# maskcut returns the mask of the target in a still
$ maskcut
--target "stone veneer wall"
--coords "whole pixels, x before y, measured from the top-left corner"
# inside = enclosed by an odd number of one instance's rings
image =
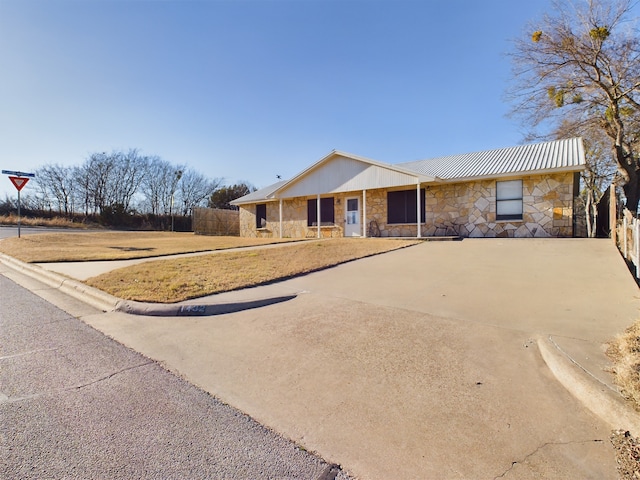
[[[573,197],[574,173],[565,173],[523,177],[523,221],[496,221],[496,180],[490,180],[467,183],[427,186],[426,201],[426,224],[422,232],[424,236],[456,235],[465,237],[573,237]]]
[[[317,227],[307,227],[307,198],[300,197],[283,200],[283,207],[282,238],[317,238]],[[279,201],[266,203],[267,220],[265,228],[256,229],[255,205],[240,206],[240,236],[245,237],[272,238],[279,238]],[[344,209],[344,195],[335,195],[334,200],[334,226],[321,226],[321,238],[343,237]],[[340,205],[336,204],[340,198]]]
[[[421,236],[502,237],[571,237],[573,233],[573,197],[574,173],[565,173],[533,176],[523,178],[523,221],[496,221],[496,180],[440,185],[424,185],[426,192],[426,221],[421,228]],[[376,222],[381,236],[416,237],[418,227],[414,224],[387,224],[387,189],[375,189],[366,191],[366,203],[367,229],[372,221]],[[283,201],[283,238],[316,238],[317,227],[307,227],[307,198],[294,198]],[[255,229],[255,205],[240,207],[240,235],[244,237],[279,237],[279,202],[268,202],[267,207],[267,224],[265,229]],[[322,238],[343,237],[343,230],[346,198],[358,196],[361,202],[361,222],[363,213],[362,202],[362,192],[334,195],[335,227],[321,227]]]

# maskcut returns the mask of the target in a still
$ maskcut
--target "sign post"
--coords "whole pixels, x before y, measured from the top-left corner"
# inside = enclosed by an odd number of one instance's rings
[[[35,173],[29,173],[14,171],[2,170],[2,174],[9,175],[10,180],[18,191],[18,238],[22,237],[21,236],[21,202],[20,193],[22,189],[30,179],[35,177]]]

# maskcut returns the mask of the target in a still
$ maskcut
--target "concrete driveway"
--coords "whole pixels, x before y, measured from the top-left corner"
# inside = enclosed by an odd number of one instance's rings
[[[157,360],[218,397],[342,467],[358,478],[616,478],[614,454],[608,440],[611,428],[582,405],[555,379],[544,362],[534,340],[550,335],[606,366],[601,344],[631,324],[638,315],[638,290],[610,241],[565,240],[471,240],[427,243],[265,287],[272,294],[302,293],[289,302],[227,315],[179,318],[143,317],[112,313],[84,316],[84,320],[133,348]]]
[[[362,479],[417,478],[616,478],[615,458],[609,439],[612,426],[593,414],[559,383],[546,365],[535,341],[549,338],[590,367],[600,379],[602,390],[610,387],[602,344],[635,321],[640,307],[638,289],[612,243],[607,240],[554,239],[506,240],[468,240],[460,242],[430,242],[261,288],[227,295],[231,299],[255,295],[300,293],[295,299],[263,308],[210,317],[146,317],[114,313],[79,313],[87,323],[163,364],[214,395]]]

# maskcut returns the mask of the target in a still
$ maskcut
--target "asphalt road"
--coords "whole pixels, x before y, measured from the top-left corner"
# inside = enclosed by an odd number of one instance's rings
[[[0,328],[2,335],[0,346],[0,479],[79,478],[140,479],[260,479],[264,478],[293,479],[324,479],[347,478],[343,472],[262,426],[247,416],[165,370],[160,365],[114,341],[4,277],[0,275]]]

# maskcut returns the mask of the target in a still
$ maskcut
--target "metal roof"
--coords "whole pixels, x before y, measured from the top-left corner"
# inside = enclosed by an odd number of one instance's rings
[[[584,148],[581,138],[566,139],[504,148],[395,164],[387,164],[335,150],[291,179],[278,182],[230,202],[235,205],[276,200],[281,192],[286,196],[294,185],[301,184],[305,181],[313,183],[323,178],[310,178],[313,174],[335,159],[351,160],[387,171],[387,177],[392,173],[413,176],[422,183],[464,181],[479,178],[493,178],[504,177],[526,173],[539,173],[565,171],[578,171],[583,169],[585,164]],[[382,181],[380,171],[371,171],[366,177],[360,178],[361,184],[348,183],[330,188],[325,193],[381,187],[369,185],[376,179],[376,183]],[[295,196],[309,193],[295,192]]]
[[[581,170],[585,164],[584,149],[581,138],[566,139],[464,154],[454,155],[411,162],[400,163],[396,165],[405,169],[446,180],[463,180],[482,177],[493,177],[528,172],[554,170],[574,171]]]
[[[276,183],[266,187],[257,190],[230,202],[230,204],[235,205],[243,203],[251,203],[262,202],[266,200],[279,188],[288,182],[288,180],[283,180]]]

